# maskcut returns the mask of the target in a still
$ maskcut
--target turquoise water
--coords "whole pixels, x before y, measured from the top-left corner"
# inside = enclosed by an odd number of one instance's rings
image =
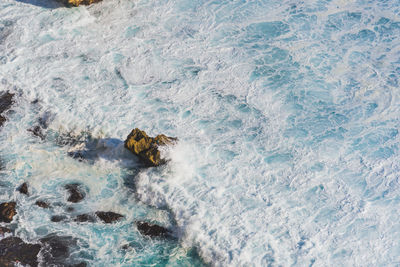
[[[52,232],[79,237],[82,243],[74,257],[87,261],[90,266],[133,266],[141,264],[179,266],[201,265],[200,256],[205,263],[217,266],[397,266],[400,260],[398,203],[400,198],[399,175],[399,135],[400,9],[399,1],[320,1],[155,1],[151,0],[123,1],[106,0],[93,6],[67,9],[43,0],[31,1],[0,0],[0,75],[3,87],[22,93],[8,122],[0,133],[0,151],[7,168],[2,173],[1,201],[16,198],[19,202],[17,232],[27,240],[34,240]],[[124,150],[122,143],[132,128],[142,128],[152,136],[162,133],[179,138],[179,144],[162,152],[170,159],[167,166],[140,170],[136,159]],[[82,182],[88,189],[88,197],[76,206],[77,211],[112,210],[127,216],[115,225],[63,223],[50,223],[52,213],[65,213],[65,193],[62,187],[66,182]],[[67,146],[57,146],[57,136],[68,133],[79,137],[84,131],[99,140],[91,145],[88,159],[81,162],[69,157],[67,153],[83,150],[85,142]],[[151,240],[142,237],[132,223],[136,220],[149,220],[173,229],[176,240]],[[49,114],[48,138],[43,142],[26,131],[44,114]],[[38,197],[61,203],[51,211],[32,208]],[[28,198],[15,193],[14,188],[24,181],[28,181],[34,193]],[[131,245],[129,250],[117,249],[126,244]]]

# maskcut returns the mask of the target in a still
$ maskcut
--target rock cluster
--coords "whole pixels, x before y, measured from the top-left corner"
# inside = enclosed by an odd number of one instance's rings
[[[158,166],[166,163],[165,159],[161,158],[160,152],[158,148],[161,146],[172,144],[177,140],[177,138],[171,137],[166,136],[162,134],[155,137],[156,138],[150,137],[144,132],[139,129],[137,128],[132,130],[125,141],[125,147],[134,154],[138,156],[146,166]]]

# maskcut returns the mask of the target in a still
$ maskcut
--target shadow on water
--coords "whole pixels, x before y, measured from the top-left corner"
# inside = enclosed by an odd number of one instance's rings
[[[61,1],[51,0],[15,0],[18,2],[32,5],[40,7],[49,9],[53,9],[65,7],[65,6]]]

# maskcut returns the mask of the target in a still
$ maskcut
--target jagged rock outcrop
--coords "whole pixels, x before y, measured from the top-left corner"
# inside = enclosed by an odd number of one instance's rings
[[[160,152],[158,147],[167,145],[172,144],[177,141],[177,138],[165,136],[164,134],[158,135],[154,138],[149,136],[144,132],[137,128],[132,130],[125,141],[125,147],[134,154],[138,156],[147,166],[158,166],[166,163],[166,160],[161,158]]]
[[[17,212],[16,211],[16,202],[5,202],[0,204],[0,222],[3,222],[10,223]]]

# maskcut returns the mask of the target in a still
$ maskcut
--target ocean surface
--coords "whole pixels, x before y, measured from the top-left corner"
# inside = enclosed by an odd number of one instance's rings
[[[288,266],[400,266],[400,163],[399,159],[400,91],[400,2],[396,0],[247,0],[225,1],[191,0],[106,0],[95,5],[67,8],[49,0],[0,0],[0,90],[16,92],[16,102],[0,134],[0,155],[4,168],[1,172],[0,201],[17,200],[16,233],[26,241],[32,242],[51,233],[79,239],[70,260],[84,261],[90,266]],[[155,168],[141,168],[137,158],[123,147],[123,141],[133,128],[139,128],[154,136],[161,133],[179,138],[178,144],[161,152],[170,160],[166,165]],[[51,222],[51,216],[65,213],[68,206],[74,206],[75,214],[102,210],[122,213],[126,218],[115,224],[63,222]],[[133,223],[143,219],[172,229],[175,239],[152,239],[141,235]],[[83,202],[74,204],[68,203],[63,185],[73,182],[82,183],[88,192]],[[38,124],[38,120],[46,122],[46,139],[42,140],[26,130]],[[21,195],[14,189],[23,182],[29,182],[30,196]],[[53,209],[42,209],[33,205],[37,199],[46,199]],[[84,158],[79,160],[70,156],[78,153]]]

